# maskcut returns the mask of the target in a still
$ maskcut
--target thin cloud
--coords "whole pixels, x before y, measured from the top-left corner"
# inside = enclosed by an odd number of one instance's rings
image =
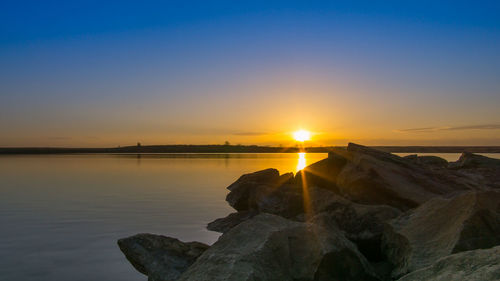
[[[427,132],[448,131],[473,130],[496,130],[500,129],[500,124],[480,124],[478,125],[457,126],[437,127],[431,127],[415,128],[411,128],[395,130],[398,132]]]
[[[242,136],[258,136],[267,135],[267,133],[259,132],[236,132],[238,133],[233,133],[233,135]]]
[[[53,140],[69,140],[73,139],[71,137],[57,136],[51,136],[53,137],[48,137],[48,139]]]

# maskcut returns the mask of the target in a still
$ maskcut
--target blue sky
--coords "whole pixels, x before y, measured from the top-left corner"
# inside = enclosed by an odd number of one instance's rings
[[[500,3],[490,1],[210,1],[1,1],[0,6],[0,128],[0,146],[108,146],[132,144],[139,140],[145,143],[220,143],[229,139],[232,143],[286,144],[291,131],[304,127],[314,132],[317,144],[343,144],[349,140],[369,144],[451,144],[500,145],[500,78]]]

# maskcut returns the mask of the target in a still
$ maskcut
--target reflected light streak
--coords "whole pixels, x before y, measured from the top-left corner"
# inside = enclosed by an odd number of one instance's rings
[[[303,196],[303,202],[305,214],[307,219],[308,219],[311,213],[310,198],[307,182],[306,178],[306,174],[303,170],[306,166],[306,153],[302,152],[298,153],[298,157],[297,172],[302,174],[301,175]]]
[[[296,169],[296,171],[299,171],[305,168],[306,166],[306,153],[302,152],[298,153],[298,161]]]

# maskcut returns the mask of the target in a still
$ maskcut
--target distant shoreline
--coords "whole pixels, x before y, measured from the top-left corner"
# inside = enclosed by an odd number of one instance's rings
[[[326,153],[340,147],[345,148],[341,146],[307,147],[303,149],[296,147],[277,147],[249,145],[152,145],[148,146],[129,146],[109,148],[75,148],[53,147],[0,147],[0,154],[4,155],[9,154],[84,154],[88,153],[97,154],[102,153],[107,154],[111,153],[115,154],[126,153],[228,153],[295,153],[299,152],[320,153]],[[500,153],[500,146],[370,146],[373,148],[387,152],[398,153],[461,153],[465,151],[475,153]]]

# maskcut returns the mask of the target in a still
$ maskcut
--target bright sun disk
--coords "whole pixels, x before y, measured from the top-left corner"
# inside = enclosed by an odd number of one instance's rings
[[[293,133],[293,138],[297,141],[302,142],[310,140],[311,136],[311,133],[309,131],[305,130],[299,130]]]

